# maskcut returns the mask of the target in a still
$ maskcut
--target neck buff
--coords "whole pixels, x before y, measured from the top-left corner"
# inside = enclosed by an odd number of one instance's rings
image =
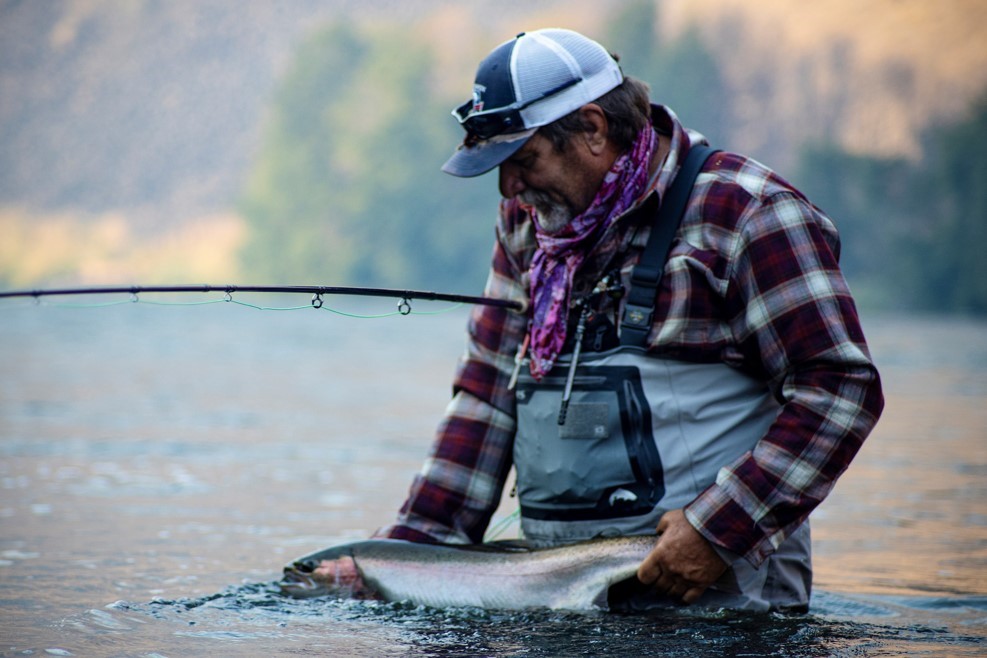
[[[531,209],[538,246],[530,268],[531,294],[533,313],[530,347],[532,356],[530,369],[534,379],[539,380],[551,370],[565,342],[572,284],[575,273],[592,248],[617,249],[615,237],[602,244],[595,241],[643,192],[649,179],[649,166],[657,145],[657,133],[649,126],[640,132],[631,150],[618,158],[605,176],[595,197],[586,210],[555,234],[549,235],[542,230],[535,211]]]

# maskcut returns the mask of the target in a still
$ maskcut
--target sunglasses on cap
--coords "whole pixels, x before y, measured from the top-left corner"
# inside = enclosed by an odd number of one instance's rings
[[[533,99],[513,103],[509,105],[487,110],[476,111],[473,100],[468,101],[453,110],[452,114],[470,135],[483,140],[488,139],[507,132],[518,131],[526,129],[520,111],[546,98],[561,92],[581,82],[578,78],[566,82]]]

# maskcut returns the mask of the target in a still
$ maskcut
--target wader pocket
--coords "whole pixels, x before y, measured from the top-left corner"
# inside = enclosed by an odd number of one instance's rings
[[[651,513],[664,494],[662,466],[653,435],[651,413],[643,388],[638,367],[622,365],[598,365],[587,367],[581,365],[577,370],[565,424],[558,425],[559,410],[565,382],[565,376],[547,376],[539,383],[523,371],[517,383],[518,430],[514,448],[514,460],[518,475],[518,492],[522,517],[550,521],[576,521],[620,518]],[[557,371],[566,372],[566,364],[560,362]]]

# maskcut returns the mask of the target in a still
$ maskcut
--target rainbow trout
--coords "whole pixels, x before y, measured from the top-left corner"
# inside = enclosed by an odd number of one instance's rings
[[[367,540],[332,547],[303,557],[286,566],[280,586],[285,594],[300,598],[332,595],[359,596],[439,607],[469,606],[493,609],[545,608],[571,610],[607,609],[607,596],[611,586],[630,580],[645,557],[655,545],[658,537],[651,535],[599,539],[570,545],[538,549],[496,544],[471,545],[426,544],[395,540]],[[314,571],[324,561],[333,561],[335,575],[314,577]]]

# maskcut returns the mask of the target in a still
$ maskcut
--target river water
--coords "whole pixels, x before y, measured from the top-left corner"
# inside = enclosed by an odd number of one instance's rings
[[[79,309],[20,302],[0,303],[0,655],[123,656],[391,656],[739,655],[752,656],[883,655],[987,655],[987,322],[899,317],[865,318],[865,329],[884,378],[888,405],[881,423],[834,492],[813,516],[816,580],[810,615],[790,617],[683,609],[657,616],[421,609],[401,604],[329,600],[287,601],[273,587],[285,562],[306,552],[366,535],[391,519],[420,463],[446,401],[467,311],[415,301],[415,314],[364,320],[320,310],[262,311],[227,302],[197,306],[165,306],[143,303]],[[333,299],[333,308],[360,314],[389,314],[394,301],[359,302]]]

